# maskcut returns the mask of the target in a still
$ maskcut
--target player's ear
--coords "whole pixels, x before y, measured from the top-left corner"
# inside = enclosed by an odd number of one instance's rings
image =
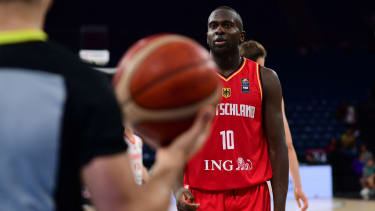
[[[245,41],[245,37],[246,33],[247,32],[243,31],[240,33],[240,43],[243,43]]]
[[[208,46],[209,44],[208,35],[208,31],[206,34],[206,42]]]

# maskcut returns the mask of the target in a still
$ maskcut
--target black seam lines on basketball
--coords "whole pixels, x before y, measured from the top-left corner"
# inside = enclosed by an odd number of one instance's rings
[[[212,60],[211,59],[207,59],[207,60],[200,61],[183,66],[179,67],[172,71],[170,71],[164,75],[163,75],[158,79],[147,84],[136,92],[128,99],[126,99],[122,105],[125,105],[132,101],[147,90],[153,87],[158,85],[162,82],[169,78],[173,77],[173,76],[189,70],[194,67],[200,66],[205,64]]]

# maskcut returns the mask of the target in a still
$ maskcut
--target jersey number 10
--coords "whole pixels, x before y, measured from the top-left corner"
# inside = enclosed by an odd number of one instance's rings
[[[225,131],[221,131],[220,134],[222,136],[222,140],[223,150],[227,150],[234,149],[234,132],[232,130],[229,130]]]

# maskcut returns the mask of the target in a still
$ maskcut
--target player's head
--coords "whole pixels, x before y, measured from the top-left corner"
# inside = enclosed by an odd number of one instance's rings
[[[243,29],[243,24],[242,19],[237,11],[232,8],[225,6],[221,6],[212,11],[208,19],[207,42],[212,53],[216,54],[225,53],[230,53],[234,51],[238,51],[239,45],[244,41],[245,37],[245,33]]]
[[[23,5],[24,6],[32,8],[32,7],[43,8],[50,8],[48,7],[52,4],[53,0],[0,0],[0,6],[5,6],[13,4]]]
[[[6,15],[8,20],[5,20],[6,23],[9,19],[21,18],[25,20],[25,22],[29,22],[27,25],[32,27],[34,25],[30,24],[30,23],[34,22],[38,22],[39,24],[37,25],[43,25],[45,16],[48,10],[52,4],[53,0],[0,0],[0,5],[1,13],[3,13],[3,15]],[[38,26],[41,27],[43,26]]]
[[[264,66],[266,57],[267,57],[267,53],[264,47],[258,42],[253,40],[248,40],[250,41],[243,42],[240,46],[240,55],[245,57],[255,62],[256,62],[262,66]]]

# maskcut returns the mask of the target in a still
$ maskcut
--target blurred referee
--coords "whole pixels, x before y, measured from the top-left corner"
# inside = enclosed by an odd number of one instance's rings
[[[158,150],[153,177],[142,189],[135,184],[131,170],[125,144],[123,139],[121,113],[114,95],[107,81],[97,72],[81,64],[78,58],[56,45],[47,41],[47,36],[42,30],[46,13],[53,0],[0,0],[0,211],[72,211],[81,210],[82,201],[81,190],[83,181],[90,190],[93,202],[98,210],[146,210],[166,210],[169,204],[171,189],[189,157],[198,150],[205,140],[213,114],[212,108],[202,109],[193,127],[173,142],[171,146]]]
[[[57,45],[47,42],[47,35],[42,31],[45,14],[52,2],[48,0],[0,0],[0,132],[0,210],[8,211],[19,210],[76,210],[80,205],[81,198],[80,193],[81,184],[79,176],[80,168],[97,156],[106,155],[122,152],[126,149],[122,139],[121,116],[115,98],[105,80],[94,71],[80,64],[78,59]]]

